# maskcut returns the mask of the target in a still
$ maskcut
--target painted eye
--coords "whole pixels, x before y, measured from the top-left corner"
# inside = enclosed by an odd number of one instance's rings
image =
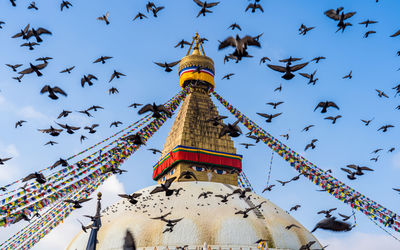
[[[173,169],[172,171],[171,169],[170,175],[173,175],[175,171],[175,169]]]
[[[165,175],[162,179],[162,181],[165,181],[166,180],[166,176]]]
[[[201,172],[205,171],[205,168],[204,167],[196,166],[192,166],[191,168],[196,171]]]
[[[215,169],[214,172],[221,175],[226,174],[227,174],[227,171],[219,169]]]

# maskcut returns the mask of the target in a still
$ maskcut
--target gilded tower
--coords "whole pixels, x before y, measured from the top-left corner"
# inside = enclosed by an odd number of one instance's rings
[[[208,181],[224,183],[234,185],[238,185],[238,174],[241,170],[241,162],[242,156],[236,154],[236,150],[232,141],[229,135],[219,136],[221,128],[220,125],[213,124],[209,119],[219,116],[218,112],[211,99],[210,93],[214,88],[214,63],[212,59],[206,56],[200,38],[196,32],[186,56],[181,59],[179,66],[180,86],[183,88],[192,83],[190,92],[183,103],[176,117],[163,149],[161,157],[153,169],[153,179],[160,183],[172,177],[177,177],[176,181],[193,181],[193,179],[178,178],[185,171],[190,171],[194,173],[198,181]]]

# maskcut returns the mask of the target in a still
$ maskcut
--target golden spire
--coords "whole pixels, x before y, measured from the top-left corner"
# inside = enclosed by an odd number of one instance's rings
[[[192,81],[201,81],[206,84],[212,89],[214,88],[214,63],[212,59],[206,56],[204,50],[201,39],[198,33],[196,33],[188,50],[186,56],[182,58],[179,64],[180,85],[183,88]],[[193,52],[190,54],[191,50]]]

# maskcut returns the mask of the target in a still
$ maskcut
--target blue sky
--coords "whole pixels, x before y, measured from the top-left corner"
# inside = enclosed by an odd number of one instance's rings
[[[0,31],[0,158],[12,156],[11,160],[1,167],[0,186],[50,165],[61,157],[65,158],[82,150],[119,130],[109,127],[111,122],[119,120],[126,126],[141,118],[136,111],[128,108],[131,103],[165,102],[180,90],[177,66],[172,73],[166,73],[152,62],[175,61],[186,55],[186,50],[172,47],[182,39],[190,40],[196,31],[210,40],[203,45],[207,55],[214,60],[216,72],[216,91],[263,128],[322,169],[333,169],[333,175],[367,196],[390,209],[397,211],[400,197],[392,188],[400,188],[398,180],[400,173],[399,117],[400,111],[395,109],[400,102],[391,88],[398,84],[400,57],[396,56],[400,38],[388,37],[400,28],[397,22],[400,3],[396,1],[355,0],[351,1],[315,0],[261,1],[265,13],[245,13],[248,1],[222,1],[205,17],[195,18],[199,9],[193,1],[155,1],[156,5],[166,6],[157,19],[149,15],[148,19],[131,21],[138,11],[145,13],[145,1],[71,1],[73,7],[60,12],[58,1],[36,1],[40,11],[27,10],[28,1],[18,1],[15,9],[6,1],[0,2],[0,20],[7,22]],[[307,180],[302,179],[283,188],[279,187],[265,196],[285,210],[298,203],[303,207],[292,215],[310,230],[320,218],[315,212],[336,206],[341,213],[350,214],[351,209],[327,194],[314,191],[319,188]],[[238,144],[249,141],[245,137],[234,139],[239,154],[244,155],[243,168],[258,194],[266,183],[271,152],[264,144],[246,150]],[[340,243],[369,238],[387,242],[387,249],[399,248],[400,244],[387,236],[363,215],[357,212],[358,226],[351,232],[343,234],[319,231],[315,235],[322,241],[344,250]],[[151,177],[153,164],[158,160],[144,148],[132,156],[122,167],[130,172],[117,178],[126,191],[131,192],[153,184]],[[248,48],[253,58],[246,58],[238,64],[231,62],[224,64],[222,59],[230,50],[217,51],[218,41],[237,33],[226,28],[235,21],[242,27],[241,36],[264,34],[260,39],[262,48]],[[315,86],[307,85],[307,79],[298,75],[290,81],[283,80],[280,74],[258,63],[262,56],[270,57],[273,64],[288,56],[300,57],[307,61],[319,55],[328,58],[318,64],[312,63],[299,72],[310,73],[317,69],[318,82]],[[93,105],[100,105],[106,109],[93,114],[95,118],[88,118],[76,112],[60,122],[80,126],[100,124],[97,133],[89,136],[86,131],[80,130],[74,135],[62,134],[56,139],[41,133],[36,129],[55,125],[56,118],[63,109],[75,111],[85,109]],[[32,51],[20,46],[23,40],[10,38],[28,23],[34,27],[43,27],[53,32],[53,36],[43,36],[44,42]],[[3,64],[24,64],[23,68],[42,55],[54,58],[43,71],[44,76],[26,75],[19,84],[11,78],[17,75]],[[349,21],[354,24],[343,33],[336,33],[336,22],[326,17],[323,11],[343,5],[345,12],[358,11]],[[298,173],[275,154],[271,180],[288,180]],[[327,115],[343,115],[334,126],[324,119],[324,115],[313,110],[317,103],[326,100],[334,101],[341,109],[328,111]],[[351,163],[368,166],[376,170],[353,181],[348,180],[340,168]],[[69,95],[54,101],[38,93],[45,84],[58,85]],[[148,143],[148,147],[162,148],[172,124],[169,120]],[[268,125],[256,112],[270,113],[275,111],[264,103],[272,101],[285,101],[276,111],[283,114]],[[80,78],[89,72],[99,78],[92,87],[80,87]],[[298,28],[302,24],[317,27],[304,36],[298,35]],[[378,148],[383,148],[378,162],[370,162],[371,152]],[[114,56],[105,65],[92,63],[98,56]],[[114,69],[128,75],[107,83]],[[110,15],[110,26],[95,19],[108,11]],[[314,138],[318,139],[316,150],[304,151],[304,147]],[[367,19],[380,21],[367,28],[357,23]],[[376,130],[384,124],[394,124],[394,128],[385,133]],[[68,66],[76,66],[72,74],[57,73]],[[109,96],[107,89],[115,86],[121,93]],[[15,121],[28,120],[22,128],[14,129]],[[383,90],[390,98],[379,98],[375,89]],[[373,119],[371,125],[365,128],[359,119]],[[214,99],[221,115],[228,115],[227,111]],[[235,73],[231,80],[220,80],[226,73]],[[53,146],[43,146],[51,138],[60,144]],[[353,70],[353,79],[347,81],[341,78]],[[300,131],[308,124],[316,125],[307,133]],[[367,38],[362,36],[369,29],[378,32]],[[73,224],[77,233],[80,225],[70,219],[65,222]],[[272,91],[280,84],[284,87],[281,93]],[[82,133],[89,138],[81,144],[79,138]],[[290,133],[289,141],[278,135]],[[386,153],[390,147],[397,147],[393,153]]]

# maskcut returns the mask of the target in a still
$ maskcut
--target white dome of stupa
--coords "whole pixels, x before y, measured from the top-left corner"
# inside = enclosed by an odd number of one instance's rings
[[[192,182],[175,182],[171,185],[172,189],[184,188],[178,194],[167,197],[164,192],[150,195],[150,192],[157,186],[151,186],[138,191],[143,194],[138,198],[138,202],[134,205],[123,199],[111,206],[103,210],[101,220],[102,224],[97,236],[98,242],[96,246],[97,250],[110,249],[123,249],[126,234],[128,230],[133,237],[137,249],[175,249],[180,246],[188,245],[188,249],[202,249],[205,243],[212,249],[257,249],[258,245],[256,241],[261,240],[267,240],[269,249],[298,249],[303,245],[314,240],[313,248],[323,248],[312,234],[290,215],[268,200],[254,193],[246,193],[246,198],[250,195],[249,199],[241,199],[238,194],[230,195],[226,203],[221,202],[222,198],[214,196],[229,194],[239,187],[226,184],[210,182]],[[88,242],[89,234],[81,231],[66,248],[70,250],[85,249]],[[170,212],[172,213],[165,218],[170,220],[184,218],[173,227],[173,232],[165,232],[167,222],[152,218],[160,216]],[[243,214],[234,214],[239,211],[262,204],[260,208],[250,211],[247,218],[243,218]],[[207,191],[213,192],[206,198],[198,198],[200,194]],[[295,223],[299,228],[293,227],[289,230],[285,227]]]

